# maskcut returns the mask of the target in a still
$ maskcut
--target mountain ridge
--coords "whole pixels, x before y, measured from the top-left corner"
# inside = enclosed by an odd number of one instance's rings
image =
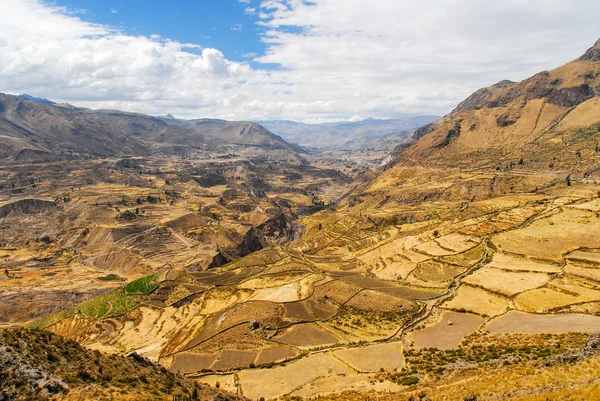
[[[305,152],[300,148],[290,144],[257,124],[249,122],[229,122],[222,120],[183,120],[159,118],[142,114],[112,110],[94,110],[59,104],[50,104],[12,95],[0,94],[0,158],[15,161],[44,161],[68,158],[126,156],[171,155],[189,156],[204,153],[241,152],[250,156],[265,156],[291,160],[297,163],[307,163],[299,154]]]

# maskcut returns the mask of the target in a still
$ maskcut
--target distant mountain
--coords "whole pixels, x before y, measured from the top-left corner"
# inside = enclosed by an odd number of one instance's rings
[[[160,118],[171,126],[182,128],[224,141],[228,144],[237,146],[246,147],[250,146],[259,147],[270,150],[286,150],[301,153],[306,153],[306,151],[297,145],[292,145],[279,136],[272,133],[259,124],[251,122],[235,122],[213,119],[204,119],[184,120],[172,118]]]
[[[404,133],[437,120],[439,116],[413,116],[396,119],[387,119],[383,120],[371,118],[355,122],[348,122],[309,124],[283,120],[258,122],[269,130],[283,137],[286,141],[298,144],[305,147],[321,149],[344,148],[366,148],[374,146],[380,146],[380,138],[393,133],[400,133],[396,136],[402,140],[408,135]]]
[[[298,163],[307,163],[298,153],[302,150],[256,124],[248,122],[231,122],[219,120],[194,120],[190,121],[156,117],[112,110],[93,110],[30,100],[24,97],[0,94],[0,159],[39,161],[79,157],[141,156],[152,155],[192,155],[204,153],[236,153],[251,157],[266,157]]]
[[[19,96],[26,99],[43,103],[52,104],[56,104],[56,102],[43,98],[35,97],[31,95],[27,94],[23,94],[19,95]]]

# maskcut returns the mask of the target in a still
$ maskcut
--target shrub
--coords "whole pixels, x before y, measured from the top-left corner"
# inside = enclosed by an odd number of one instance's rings
[[[398,384],[406,386],[411,386],[416,384],[420,381],[419,380],[417,377],[413,376],[408,376],[399,380]]]

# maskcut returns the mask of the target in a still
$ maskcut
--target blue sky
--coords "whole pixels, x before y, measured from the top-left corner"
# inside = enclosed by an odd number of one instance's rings
[[[370,117],[393,118],[405,115],[445,115],[474,91],[504,79],[519,81],[540,71],[553,69],[583,54],[600,36],[597,23],[600,7],[598,0],[579,0],[574,8],[571,0],[516,0],[506,1],[458,0],[194,0],[153,1],[149,0],[0,0],[0,93],[27,94],[95,109],[114,109],[157,115],[171,114],[181,118],[221,118],[231,120],[288,119],[307,122],[354,120]]]
[[[257,9],[260,1],[241,2],[237,0],[173,0],[169,1],[135,0],[68,0],[56,0],[55,4],[67,7],[73,11],[80,10],[79,17],[84,20],[118,27],[128,34],[149,36],[155,34],[181,42],[219,49],[228,59],[236,61],[249,61],[252,54],[262,54],[267,47],[260,39],[260,35],[265,29],[255,24],[258,19],[256,12],[246,12],[252,8]],[[261,67],[260,63],[253,63],[253,67]]]

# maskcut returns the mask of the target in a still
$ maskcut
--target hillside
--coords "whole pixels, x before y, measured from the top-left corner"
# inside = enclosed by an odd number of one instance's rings
[[[167,156],[172,155],[191,156],[237,152],[252,157],[270,157],[300,163],[306,162],[296,154],[301,150],[287,143],[282,139],[253,123],[216,120],[201,120],[189,121],[157,118],[140,114],[109,110],[92,110],[31,100],[23,97],[0,94],[0,158],[9,161],[40,161],[79,158],[123,156]]]
[[[280,135],[288,141],[308,148],[325,149],[343,148],[350,149],[359,149],[379,146],[379,139],[391,134],[410,131],[421,126],[437,120],[438,116],[411,116],[398,119],[375,119],[371,118],[360,121],[352,122],[309,124],[283,120],[275,121],[263,121],[259,123],[268,129]],[[403,134],[397,138],[400,143],[407,136]]]
[[[85,399],[106,400],[177,400],[186,401],[206,400],[219,394],[219,400],[233,400],[238,398],[194,383],[169,372],[163,368],[136,354],[132,354],[127,357],[116,355],[109,355],[86,349],[74,341],[65,339],[47,332],[24,329],[8,329],[0,331],[0,365],[2,369],[0,377],[1,400],[42,400],[46,399],[77,400]]]
[[[503,81],[489,87],[480,89],[460,104],[448,115],[436,122],[419,129],[408,143],[399,146],[396,150],[397,157],[393,164],[416,164],[442,166],[479,167],[503,170],[510,166],[522,166],[550,172],[575,172],[585,175],[596,174],[599,166],[598,157],[598,127],[600,120],[600,40],[581,57],[565,65],[550,71],[544,71],[520,82]]]

